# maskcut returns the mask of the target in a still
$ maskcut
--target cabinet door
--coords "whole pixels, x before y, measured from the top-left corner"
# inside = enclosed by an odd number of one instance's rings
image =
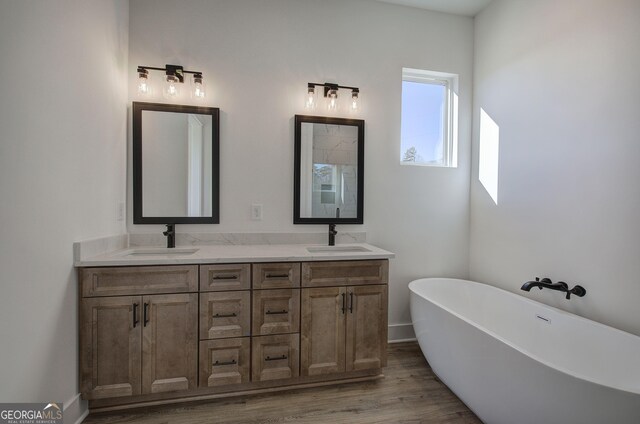
[[[283,335],[276,335],[251,337],[252,347],[252,382],[293,378],[299,376],[299,334],[285,334]]]
[[[299,332],[300,318],[300,289],[278,289],[276,290],[253,290],[253,320],[252,335],[260,335],[295,333]]]
[[[327,287],[302,289],[301,362],[301,375],[307,376],[336,373],[345,371],[345,324],[346,302],[346,287]]]
[[[200,343],[200,368],[199,387],[214,387],[232,384],[237,384],[249,382],[250,358],[250,337],[202,341]]]
[[[346,371],[380,368],[386,366],[387,336],[387,285],[373,285],[367,286],[347,287],[348,311],[346,321]]]
[[[200,339],[211,339],[250,336],[250,291],[231,291],[229,292],[209,292],[200,294]]]
[[[81,302],[80,335],[81,391],[85,399],[97,399],[113,397],[138,395],[141,391],[141,353],[142,299],[138,296],[129,296],[125,297],[99,298],[85,298]]]
[[[198,317],[198,294],[186,294],[156,295],[143,297],[143,304],[142,393],[157,393],[171,391],[191,389],[196,387],[197,371],[197,339]]]

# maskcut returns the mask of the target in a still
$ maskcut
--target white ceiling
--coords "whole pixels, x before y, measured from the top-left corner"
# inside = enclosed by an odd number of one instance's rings
[[[448,13],[470,16],[474,16],[489,4],[493,0],[377,0],[382,2],[395,4],[414,7]]]

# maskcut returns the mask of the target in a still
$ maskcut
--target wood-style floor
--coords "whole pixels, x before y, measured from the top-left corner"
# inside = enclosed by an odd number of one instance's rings
[[[446,386],[437,380],[416,343],[389,344],[388,365],[385,369],[385,378],[373,381],[288,391],[275,393],[140,409],[114,413],[92,414],[85,420],[84,424],[111,424],[122,423],[156,424],[173,423],[180,424],[296,423],[364,424],[375,423],[418,423],[477,424],[481,422]]]

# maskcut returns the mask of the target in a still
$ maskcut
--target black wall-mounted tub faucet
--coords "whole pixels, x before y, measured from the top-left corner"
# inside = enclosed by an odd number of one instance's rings
[[[586,293],[586,290],[581,286],[577,285],[570,289],[568,287],[567,283],[561,281],[554,283],[548,278],[544,278],[540,279],[536,276],[535,281],[527,281],[522,285],[521,290],[529,292],[533,287],[537,287],[542,290],[544,288],[567,293],[566,294],[566,299],[570,299],[571,293],[579,297],[583,297]]]
[[[167,248],[175,248],[175,225],[173,224],[166,224],[167,230],[163,232],[163,235],[167,237]]]

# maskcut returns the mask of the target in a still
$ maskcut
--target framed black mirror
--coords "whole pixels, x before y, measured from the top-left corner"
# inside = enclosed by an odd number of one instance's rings
[[[296,115],[294,126],[295,157],[294,162],[294,224],[363,224],[364,156],[364,120],[314,116]]]
[[[219,224],[219,108],[137,102],[133,102],[133,224]]]

